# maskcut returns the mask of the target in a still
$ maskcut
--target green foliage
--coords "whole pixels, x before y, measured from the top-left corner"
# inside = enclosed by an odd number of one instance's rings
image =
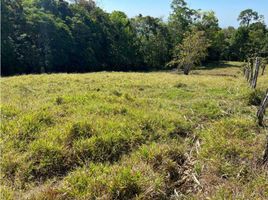
[[[199,31],[197,32],[191,33],[183,40],[182,44],[178,45],[176,48],[177,53],[175,59],[169,64],[174,65],[172,64],[177,65],[181,68],[182,68],[185,75],[188,75],[191,69],[193,69],[196,65],[201,63],[201,62],[207,55],[207,51],[209,46],[210,46],[209,42],[206,37],[205,38],[204,32]]]
[[[145,17],[140,15],[135,18],[131,20],[135,28],[136,33],[138,40],[139,47],[139,51],[143,59],[141,64],[145,66],[148,69],[162,69],[165,64],[170,60],[171,38],[171,36],[169,32],[168,27],[161,19],[148,16]]]
[[[184,33],[188,31],[190,27],[190,26],[193,22],[193,18],[195,17],[196,13],[196,11],[188,7],[186,2],[183,0],[173,0],[171,3],[171,7],[172,11],[171,15],[169,17],[169,25],[172,36],[173,44],[176,45],[177,45],[182,42],[182,41],[184,37]]]
[[[254,11],[251,9],[247,9],[245,10],[244,10],[239,14],[238,21],[240,21],[240,25],[245,26],[247,26],[248,27],[252,21],[257,21],[262,19],[263,17],[264,16],[259,16],[259,14],[255,11]]]
[[[205,61],[232,60],[244,61],[248,57],[259,55],[263,57],[267,56],[267,28],[264,23],[263,16],[250,9],[242,11],[238,19],[242,26],[236,29],[232,27],[221,29],[218,23],[218,19],[213,11],[204,11],[191,9],[184,0],[172,0],[171,5],[172,10],[167,23],[160,18],[140,15],[134,18],[128,18],[125,13],[118,11],[108,13],[101,9],[94,1],[82,0],[69,1],[61,0],[19,0],[15,2],[11,0],[3,0],[1,7],[1,15],[2,33],[1,41],[2,49],[1,54],[2,74],[6,75],[59,72],[87,72],[108,70],[113,71],[138,71],[161,70],[165,68],[172,58],[172,53],[178,56],[177,48],[187,39],[186,31],[194,33],[201,31],[210,42],[208,49],[208,54],[204,59]]]

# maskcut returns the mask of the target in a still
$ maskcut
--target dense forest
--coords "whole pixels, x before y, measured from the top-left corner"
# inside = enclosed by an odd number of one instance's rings
[[[2,31],[1,44],[1,55],[2,75],[7,75],[35,73],[66,72],[86,72],[106,70],[123,71],[135,71],[156,70],[174,66],[177,62],[170,62],[179,55],[180,48],[185,38],[192,34],[200,31],[209,43],[207,51],[201,61],[233,60],[242,61],[251,56],[267,56],[268,48],[268,31],[262,15],[250,9],[242,11],[238,17],[240,24],[239,28],[229,27],[220,29],[217,17],[213,11],[192,10],[184,0],[173,0],[171,4],[171,13],[167,20],[148,16],[139,15],[134,18],[129,18],[125,13],[118,11],[108,13],[97,6],[93,0],[78,0],[71,2],[60,0],[2,0],[1,5]]]

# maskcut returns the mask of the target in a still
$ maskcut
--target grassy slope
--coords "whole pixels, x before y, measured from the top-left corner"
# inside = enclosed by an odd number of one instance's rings
[[[198,199],[209,197],[216,199],[247,199],[268,199],[268,181],[267,172],[256,163],[261,159],[265,138],[265,130],[257,126],[255,119],[256,107],[248,105],[248,97],[251,92],[239,69],[233,66],[226,68],[194,71],[194,75],[186,76],[169,73],[103,73],[79,74],[34,75],[5,78],[1,79],[2,105],[2,129],[1,192],[6,199],[93,199],[97,197],[101,199],[167,199],[177,196]],[[268,77],[267,72],[259,81],[258,87],[263,91],[267,87]]]

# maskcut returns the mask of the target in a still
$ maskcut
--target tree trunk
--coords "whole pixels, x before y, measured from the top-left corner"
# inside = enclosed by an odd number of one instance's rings
[[[189,75],[190,70],[190,66],[186,65],[185,67],[184,65],[183,73],[184,71],[184,75]]]

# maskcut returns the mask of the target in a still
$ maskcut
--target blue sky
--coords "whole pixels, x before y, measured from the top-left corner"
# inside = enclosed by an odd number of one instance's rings
[[[235,26],[236,28],[238,25],[237,18],[240,12],[245,9],[250,8],[264,15],[267,26],[268,24],[268,0],[185,0],[191,8],[198,9],[207,10],[211,10],[215,11],[219,21],[221,27]],[[116,10],[124,11],[129,17],[137,16],[138,14],[149,15],[156,17],[164,17],[166,20],[170,12],[170,4],[171,0],[95,0],[100,7],[109,12]]]

